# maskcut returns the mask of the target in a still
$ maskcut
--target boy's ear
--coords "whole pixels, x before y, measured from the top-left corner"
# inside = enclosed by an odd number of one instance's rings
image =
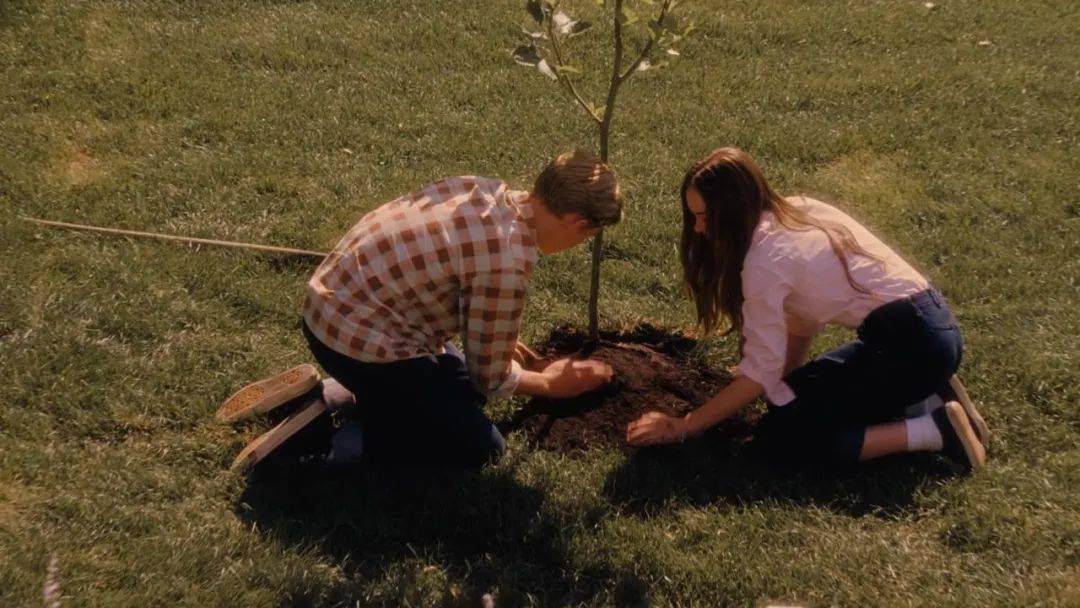
[[[572,212],[566,215],[565,220],[567,226],[577,231],[583,231],[589,229],[591,226],[587,218],[580,214]]]

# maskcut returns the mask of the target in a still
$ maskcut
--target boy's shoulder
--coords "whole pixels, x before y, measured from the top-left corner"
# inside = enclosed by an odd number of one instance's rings
[[[430,197],[435,194],[440,198],[453,198],[463,196],[495,196],[507,190],[507,184],[500,179],[474,175],[460,175],[445,178],[427,185],[419,191]]]

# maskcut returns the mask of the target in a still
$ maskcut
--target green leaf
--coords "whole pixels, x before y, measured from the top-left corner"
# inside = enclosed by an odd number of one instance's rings
[[[529,14],[538,24],[543,23],[545,15],[542,5],[541,0],[527,0],[525,6],[526,9]]]
[[[562,34],[568,33],[570,25],[573,23],[573,19],[569,17],[566,13],[559,11],[552,16],[552,23],[556,32]]]
[[[557,80],[557,74],[551,67],[546,60],[541,59],[536,65],[536,67],[540,73],[552,80]]]
[[[530,43],[526,45],[522,45],[516,48],[512,53],[512,57],[517,64],[531,67],[536,66],[543,60],[538,51],[535,45]]]
[[[552,17],[552,21],[555,30],[558,34],[569,35],[575,35],[583,32],[591,28],[591,23],[587,21],[574,20],[562,11],[558,11]]]
[[[534,40],[547,40],[548,37],[546,33],[542,31],[532,31],[524,27],[523,26],[522,31],[529,39]]]
[[[643,59],[635,70],[635,73],[655,70],[663,68],[667,66],[669,62],[665,61],[653,62],[648,59]]]
[[[592,28],[591,22],[582,20],[574,21],[571,26],[569,34],[572,35],[576,35],[584,32]]]

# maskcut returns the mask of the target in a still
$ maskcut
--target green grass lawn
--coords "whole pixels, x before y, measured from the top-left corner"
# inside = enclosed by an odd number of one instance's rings
[[[296,323],[309,261],[60,232],[26,225],[20,215],[315,249],[329,249],[363,212],[423,183],[464,172],[500,177],[523,189],[550,156],[575,145],[594,146],[591,128],[549,81],[509,60],[526,17],[519,3],[380,0],[361,2],[72,2],[0,0],[0,606],[36,606],[50,558],[56,555],[66,606],[478,605],[481,593],[496,592],[499,605],[752,605],[769,598],[819,606],[1080,605],[1080,431],[1077,291],[1080,280],[1080,12],[1074,2],[936,1],[685,2],[699,28],[671,69],[636,76],[623,90],[611,148],[629,202],[626,222],[609,233],[600,313],[608,329],[648,321],[669,329],[690,329],[693,312],[679,285],[677,188],[685,167],[713,147],[736,144],[753,152],[782,193],[809,192],[837,202],[881,235],[947,293],[961,321],[968,347],[961,372],[996,434],[987,473],[957,477],[935,457],[896,459],[838,475],[777,474],[706,443],[634,457],[602,450],[574,458],[530,451],[516,435],[506,462],[478,474],[407,484],[377,471],[346,479],[297,475],[249,482],[226,472],[236,451],[266,424],[230,428],[211,419],[220,401],[246,382],[310,359]],[[541,261],[527,313],[526,338],[540,340],[558,323],[584,324],[588,261],[585,248]],[[609,61],[602,30],[574,45],[593,66]],[[734,340],[709,338],[704,353],[718,367],[734,363]],[[492,415],[507,416],[512,405],[499,402]],[[583,84],[598,100],[600,80]],[[844,339],[832,331],[816,347]]]

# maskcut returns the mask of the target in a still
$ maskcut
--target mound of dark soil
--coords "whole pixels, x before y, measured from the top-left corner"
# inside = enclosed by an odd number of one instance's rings
[[[586,338],[583,332],[566,327],[556,328],[537,350],[547,358],[587,356],[607,362],[616,370],[613,382],[602,390],[575,398],[563,400],[536,398],[527,403],[502,429],[504,433],[523,429],[528,434],[531,444],[540,449],[562,452],[578,452],[597,447],[629,448],[625,441],[626,425],[648,411],[658,411],[671,415],[682,415],[699,406],[731,381],[730,373],[710,369],[689,356],[697,341],[678,333],[670,333],[648,325],[642,325],[627,333],[602,333],[600,343],[586,353]],[[746,415],[728,421],[718,430],[727,437],[746,437],[750,422]]]

